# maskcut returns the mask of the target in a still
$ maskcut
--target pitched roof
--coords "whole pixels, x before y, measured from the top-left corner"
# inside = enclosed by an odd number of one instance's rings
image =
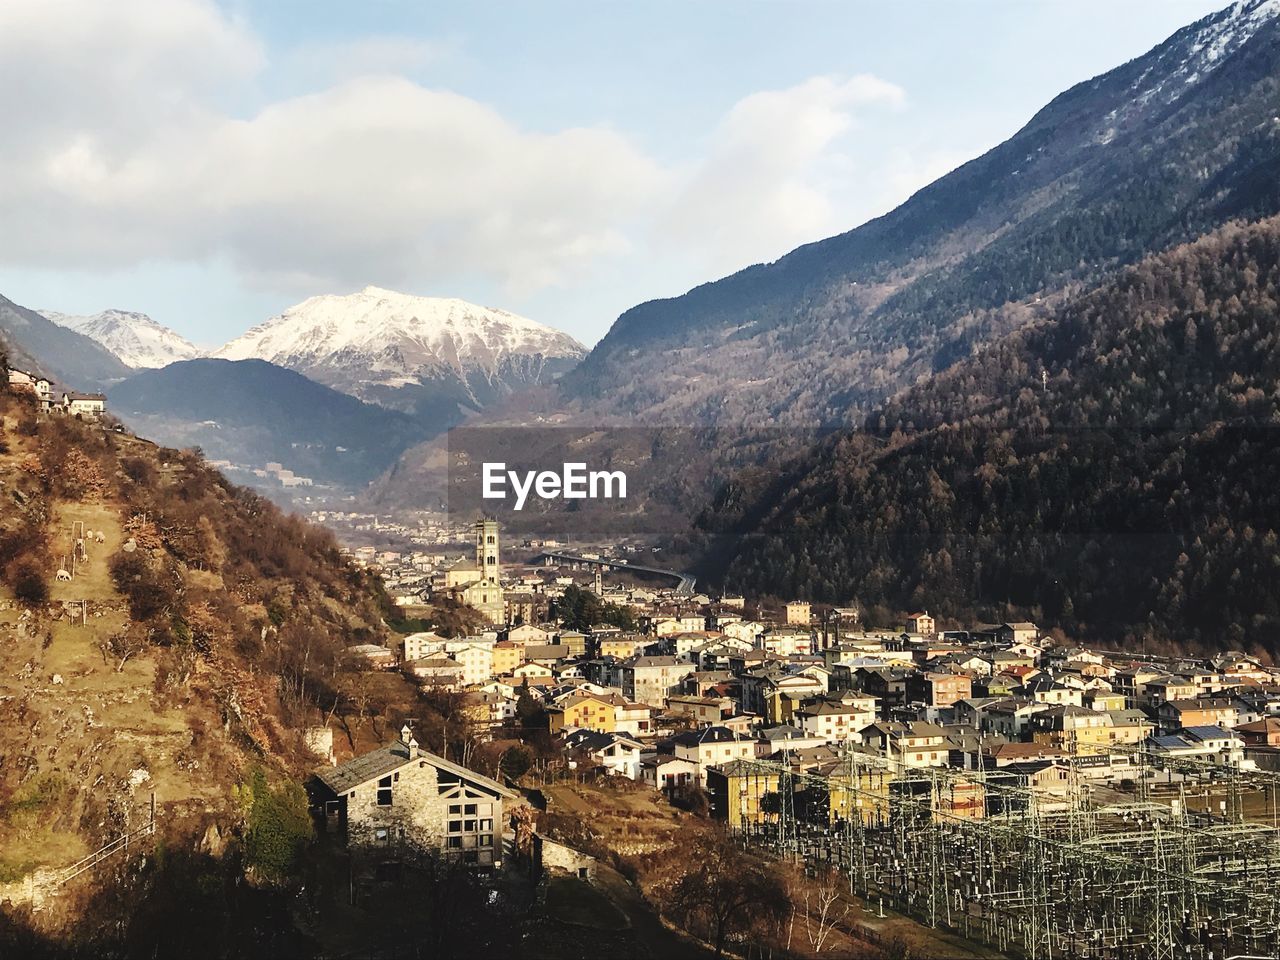
[[[654,655],[650,656],[636,656],[625,665],[635,668],[677,666],[682,664],[687,664],[687,661],[681,661],[672,656],[661,656]]]
[[[565,737],[565,746],[572,749],[579,748],[592,752],[597,752],[608,748],[616,743],[623,743],[639,750],[642,745],[634,739],[611,732],[602,732],[586,730],[577,730]]]
[[[671,742],[683,746],[693,746],[711,743],[727,743],[749,741],[750,739],[726,727],[717,725],[708,727],[699,731],[690,731],[679,734],[671,738]]]
[[[739,758],[720,765],[708,767],[708,772],[714,771],[724,776],[734,777],[739,776],[751,776],[758,775],[759,771],[753,762]]]
[[[336,794],[343,794],[361,785],[383,777],[417,760],[424,761],[439,769],[452,773],[470,784],[509,799],[516,795],[497,781],[436,755],[415,747],[412,751],[401,741],[388,746],[372,751],[336,767],[323,769],[316,774],[317,778]]]
[[[1029,742],[1006,742],[995,745],[994,749],[989,751],[990,755],[998,759],[1040,757],[1052,757],[1065,756],[1066,752],[1060,748],[1045,744]]]
[[[1274,732],[1280,731],[1280,718],[1274,717],[1266,717],[1259,720],[1239,725],[1233,729],[1249,733],[1259,733],[1268,734]]]
[[[640,762],[642,766],[660,767],[672,763],[679,762],[697,766],[697,762],[684,757],[678,757],[674,755],[666,754],[658,754],[656,755],[642,757]]]
[[[1228,698],[1204,698],[1202,699],[1178,699],[1166,701],[1159,709],[1168,708],[1179,712],[1205,710],[1222,710],[1232,708],[1232,701]]]
[[[1193,725],[1180,731],[1182,735],[1189,736],[1201,741],[1212,739],[1235,739],[1235,734],[1219,726],[1213,725]]]
[[[800,739],[813,739],[812,735],[794,726],[788,724],[784,724],[764,730],[759,733],[759,739],[770,742]]]
[[[1150,738],[1150,742],[1155,746],[1168,749],[1190,749],[1193,745],[1181,737],[1176,735],[1163,735]]]

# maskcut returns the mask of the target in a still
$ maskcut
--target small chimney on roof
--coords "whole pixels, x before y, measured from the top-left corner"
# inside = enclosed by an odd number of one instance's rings
[[[407,750],[407,754],[410,759],[414,757],[419,744],[413,736],[411,727],[407,722],[402,726],[401,733],[401,740]]]

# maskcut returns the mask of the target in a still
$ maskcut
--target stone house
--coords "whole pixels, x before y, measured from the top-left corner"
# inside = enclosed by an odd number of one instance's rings
[[[539,833],[533,835],[533,876],[537,881],[547,876],[570,876],[587,882],[595,876],[597,861],[593,857]]]
[[[317,773],[315,794],[322,806],[326,830],[342,836],[349,848],[375,854],[411,850],[438,853],[480,865],[495,866],[501,864],[504,803],[515,800],[516,795],[494,780],[419,748],[408,726],[403,727],[400,741]]]

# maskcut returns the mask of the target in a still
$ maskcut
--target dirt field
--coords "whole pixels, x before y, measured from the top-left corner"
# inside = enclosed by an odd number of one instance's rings
[[[180,703],[160,707],[155,690],[157,663],[154,650],[144,649],[123,664],[101,650],[104,639],[122,630],[128,621],[127,604],[113,587],[106,564],[122,541],[121,517],[114,504],[57,504],[52,525],[55,561],[71,572],[73,522],[79,521],[82,529],[104,532],[104,543],[90,537],[85,544],[88,559],[75,563],[72,580],[50,582],[50,603],[33,614],[19,609],[8,589],[0,585],[0,720],[11,733],[7,782],[18,789],[8,809],[0,809],[0,875],[11,875],[38,867],[60,867],[76,861],[128,823],[137,828],[147,819],[153,792],[158,805],[223,799],[223,791],[199,774],[199,748],[191,724],[193,717]]]

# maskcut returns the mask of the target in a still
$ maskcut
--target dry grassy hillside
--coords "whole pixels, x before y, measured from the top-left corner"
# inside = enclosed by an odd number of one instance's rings
[[[0,898],[25,904],[56,888],[60,896],[45,899],[43,926],[94,886],[92,873],[61,887],[58,873],[111,838],[147,823],[153,795],[161,836],[184,849],[220,847],[242,814],[232,788],[264,769],[272,780],[300,774],[318,762],[304,744],[305,729],[334,710],[342,649],[382,637],[380,586],[345,562],[329,534],[283,514],[255,494],[229,484],[193,453],[167,450],[104,425],[56,415],[37,416],[30,397],[0,393],[0,830]]]

